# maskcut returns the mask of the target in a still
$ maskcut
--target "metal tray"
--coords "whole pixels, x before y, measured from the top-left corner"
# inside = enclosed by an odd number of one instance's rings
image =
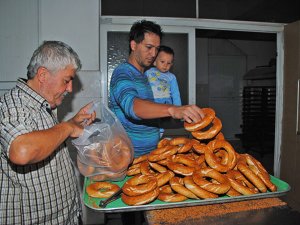
[[[271,175],[271,181],[276,185],[278,190],[275,192],[268,192],[245,196],[239,196],[235,197],[223,196],[213,199],[198,200],[190,199],[182,202],[172,203],[168,203],[158,200],[156,200],[151,203],[145,205],[135,206],[129,206],[124,203],[120,198],[110,203],[104,208],[99,207],[99,202],[104,199],[89,197],[86,192],[86,186],[92,183],[90,179],[86,177],[84,181],[83,194],[83,201],[86,206],[95,210],[100,211],[107,213],[138,211],[151,210],[158,209],[179,207],[190,206],[204,205],[222,203],[232,202],[239,201],[244,201],[252,199],[268,198],[273,197],[277,197],[285,195],[290,189],[289,184]],[[113,182],[119,186],[122,187],[124,183],[130,177],[126,177],[123,181]]]

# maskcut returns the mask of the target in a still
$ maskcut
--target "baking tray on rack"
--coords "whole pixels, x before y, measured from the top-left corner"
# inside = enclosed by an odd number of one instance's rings
[[[169,203],[158,200],[158,199],[150,203],[145,205],[135,206],[129,206],[124,203],[120,198],[108,204],[105,208],[100,208],[99,204],[102,199],[98,198],[93,198],[87,195],[86,191],[86,186],[90,184],[91,180],[87,177],[85,177],[83,191],[83,201],[86,206],[95,210],[100,211],[107,213],[125,212],[134,211],[139,211],[159,209],[168,208],[203,205],[223,203],[240,201],[244,201],[252,199],[268,198],[275,197],[279,197],[285,195],[290,189],[289,184],[271,175],[271,180],[277,187],[277,192],[272,192],[260,193],[252,195],[244,196],[231,197],[227,196],[223,196],[213,199],[198,199],[200,200],[189,199],[183,202]],[[112,183],[116,184],[120,187],[124,186],[123,185],[130,177],[127,176],[123,181],[113,182]]]

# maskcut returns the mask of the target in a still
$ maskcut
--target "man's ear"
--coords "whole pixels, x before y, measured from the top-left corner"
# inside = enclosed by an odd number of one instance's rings
[[[36,75],[38,79],[40,82],[44,82],[46,78],[46,76],[48,72],[48,70],[44,67],[39,67],[37,71],[37,74]]]
[[[133,40],[131,40],[130,45],[132,51],[135,51],[136,49],[137,43]]]

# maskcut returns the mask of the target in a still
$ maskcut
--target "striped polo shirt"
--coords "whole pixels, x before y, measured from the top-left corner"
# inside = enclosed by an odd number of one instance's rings
[[[117,67],[114,71],[111,78],[110,85],[109,107],[114,112],[121,122],[133,144],[135,157],[146,154],[155,149],[159,140],[159,135],[158,120],[148,120],[139,118],[134,112],[133,107],[133,102],[135,98],[138,98],[153,101],[153,94],[150,86],[147,77],[138,70],[132,65],[126,62]],[[151,108],[147,109],[151,111]]]

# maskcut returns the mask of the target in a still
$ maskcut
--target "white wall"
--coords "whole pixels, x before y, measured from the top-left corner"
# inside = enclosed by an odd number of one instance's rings
[[[45,40],[59,40],[65,42],[73,48],[78,54],[82,62],[83,67],[74,81],[73,86],[73,93],[66,97],[63,103],[58,109],[57,113],[60,120],[64,120],[69,118],[75,114],[82,106],[93,100],[100,100],[101,87],[100,82],[101,78],[99,68],[99,30],[100,0],[90,0],[86,1],[78,0],[0,0],[0,96],[9,89],[15,86],[15,81],[20,77],[26,78],[27,66],[34,50]],[[83,206],[83,218],[84,224],[104,223],[104,217],[102,213],[95,213],[89,209]],[[72,159],[76,160],[76,150],[68,143]],[[82,187],[81,182],[78,187]]]
[[[40,17],[39,22],[39,41],[58,39],[67,43],[75,49],[83,62],[82,70],[99,70],[99,19],[100,11],[99,0],[91,0],[87,1],[77,0],[39,0],[39,13]]]
[[[99,30],[100,0],[91,0],[87,1],[75,0],[27,0],[23,1],[17,0],[0,0],[0,95],[15,85],[15,81],[20,77],[26,78],[27,66],[34,50],[45,40],[60,40],[70,45],[78,54],[82,62],[83,67],[74,85],[74,94],[68,96],[61,107],[58,108],[58,115],[60,119],[68,119],[84,105],[93,100],[100,100],[100,87],[99,56]]]
[[[100,82],[100,72],[99,65],[100,61],[99,56],[99,30],[100,0],[91,0],[87,1],[77,0],[40,0],[39,11],[40,16],[39,29],[39,40],[60,40],[69,44],[78,54],[82,62],[82,70],[78,73],[78,77],[73,81],[73,93],[65,99],[63,107],[58,107],[58,116],[60,120],[65,120],[71,118],[81,107],[94,100],[100,100]]]
[[[208,60],[209,56],[246,56],[246,69],[247,71],[256,67],[257,66],[267,65],[270,59],[276,57],[276,42],[265,41],[239,40],[212,39],[205,38],[197,38],[197,66],[197,84],[207,84],[209,75],[208,68]]]
[[[270,59],[276,57],[276,42],[247,40],[233,40],[219,39],[197,38],[196,42],[197,50],[196,68],[197,68],[197,90],[196,94],[197,98],[197,104],[202,107],[211,107],[215,109],[218,117],[220,118],[223,123],[222,131],[227,139],[235,139],[235,134],[241,133],[241,129],[240,126],[242,122],[241,101],[241,97],[242,89],[244,84],[243,77],[247,71],[258,66],[268,65]]]
[[[29,0],[25,1],[13,0],[0,0],[0,95],[15,85],[15,82],[18,77],[25,77],[26,73],[26,69],[32,53],[38,44],[38,0]]]

